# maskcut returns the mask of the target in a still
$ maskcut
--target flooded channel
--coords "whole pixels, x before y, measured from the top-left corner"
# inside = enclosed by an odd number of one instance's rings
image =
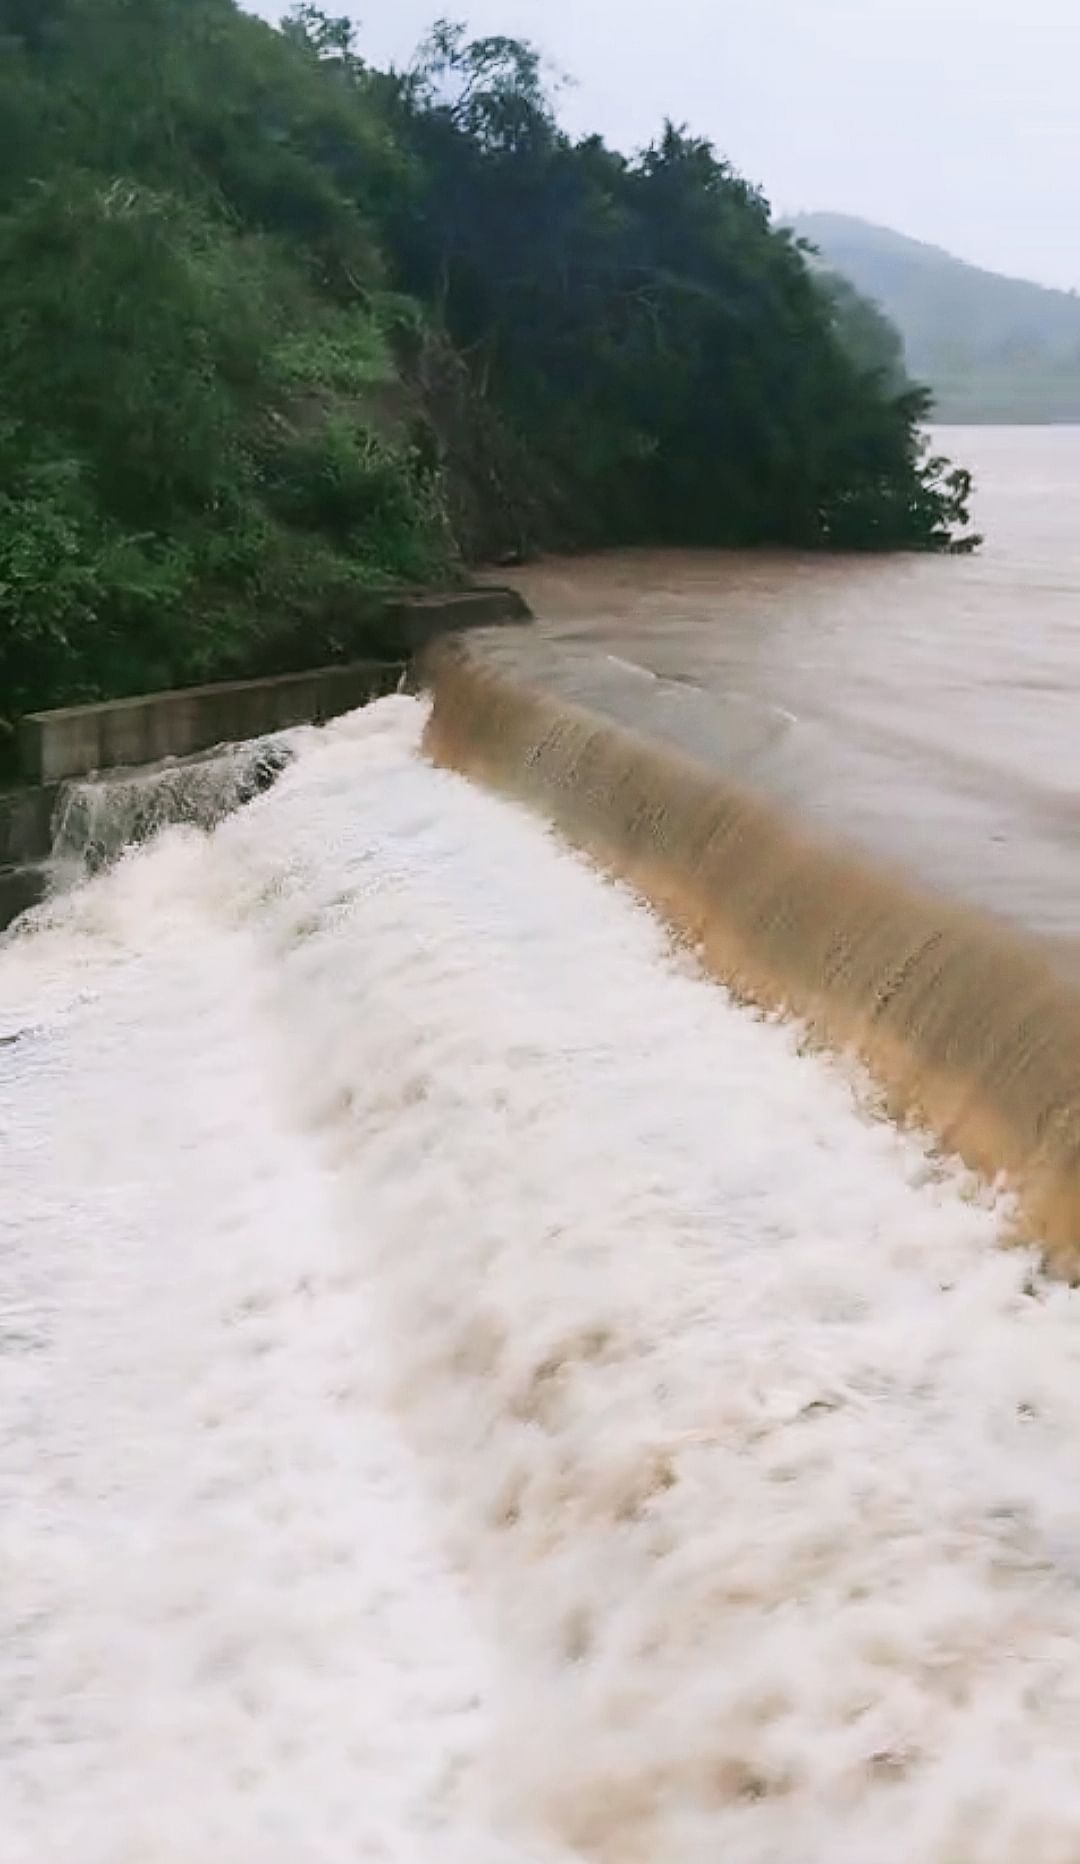
[[[826,558],[787,553],[630,552],[529,566],[516,579],[538,614],[542,634],[564,652],[600,650],[651,682],[654,697],[694,749],[876,855],[1048,938],[1071,971],[1080,964],[1080,428],[944,430],[935,440],[976,472],[975,518],[987,541],[975,558]]]

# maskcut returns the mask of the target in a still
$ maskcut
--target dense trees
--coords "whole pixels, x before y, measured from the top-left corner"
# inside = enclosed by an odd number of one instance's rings
[[[925,403],[865,350],[866,319],[814,281],[795,242],[771,226],[766,203],[701,141],[671,126],[636,159],[560,132],[532,48],[440,25],[406,74],[370,70],[347,24],[302,5],[280,33],[215,0],[0,0],[0,710],[330,651],[349,640],[372,585],[452,574],[460,551],[650,539],[942,548],[962,519],[966,479],[921,463],[916,425]]]
[[[759,541],[875,547],[942,545],[961,516],[967,480],[920,468],[917,428],[927,400],[903,381],[896,351],[883,356],[878,313],[812,278],[796,241],[771,227],[767,203],[700,140],[669,124],[654,145],[630,161],[593,139],[572,146],[553,122],[535,57],[510,40],[466,42],[459,31],[440,28],[396,93],[401,140],[419,155],[424,179],[411,223],[383,230],[402,277],[438,314],[538,463],[572,532],[599,539],[654,538],[708,542]],[[879,344],[867,354],[866,323],[877,324]]]

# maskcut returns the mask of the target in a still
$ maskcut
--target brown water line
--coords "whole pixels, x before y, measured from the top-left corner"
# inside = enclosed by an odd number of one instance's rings
[[[1052,970],[1036,946],[966,909],[917,890],[854,853],[839,851],[795,826],[778,808],[644,732],[545,689],[523,670],[494,665],[475,644],[435,649],[425,668],[434,699],[425,745],[435,760],[541,809],[570,841],[633,886],[698,950],[710,971],[745,1001],[800,1018],[810,1042],[858,1055],[880,1087],[890,1116],[927,1127],[947,1150],[990,1179],[1004,1178],[1017,1195],[1023,1223],[1041,1241],[1049,1265],[1069,1277],[1080,1273],[1080,995]]]

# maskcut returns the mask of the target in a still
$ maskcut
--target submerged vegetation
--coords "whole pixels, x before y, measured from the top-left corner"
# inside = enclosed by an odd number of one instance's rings
[[[701,140],[671,125],[634,158],[559,129],[540,57],[525,44],[439,25],[406,73],[371,69],[349,25],[303,4],[279,31],[222,0],[0,0],[0,711],[332,655],[357,644],[379,587],[453,578],[463,562],[544,547],[633,542],[772,543],[851,548],[950,548],[966,519],[967,475],[923,458],[918,426],[928,404],[871,341],[856,306],[813,278],[795,239],[772,226],[766,202]]]

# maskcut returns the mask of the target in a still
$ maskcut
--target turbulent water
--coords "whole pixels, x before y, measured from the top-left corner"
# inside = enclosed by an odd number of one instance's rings
[[[711,746],[721,760],[831,831],[1053,941],[1071,972],[1080,972],[1080,731],[1080,428],[958,429],[936,436],[943,448],[977,472],[976,520],[987,541],[971,558],[838,557],[751,553],[632,552],[538,565],[516,578],[539,614],[542,633],[563,648],[603,649],[676,695],[694,749]]]
[[[307,733],[302,731],[272,735],[245,743],[222,746],[204,755],[69,781],[62,785],[54,816],[52,858],[55,880],[61,885],[76,882],[108,865],[127,849],[149,841],[165,827],[181,823],[209,830],[274,783]]]
[[[531,1864],[1071,1864],[1080,1850],[1080,1512],[1073,1475],[1080,1422],[1080,1305],[1073,1291],[1041,1281],[1027,1253],[997,1248],[1006,1214],[869,1110],[861,1083],[800,1049],[796,1031],[741,1011],[668,947],[656,921],[521,813],[421,759],[422,706],[401,697],[310,736],[275,787],[208,835],[176,829],[63,900],[0,950],[0,1631],[0,1851],[6,1864]]]

